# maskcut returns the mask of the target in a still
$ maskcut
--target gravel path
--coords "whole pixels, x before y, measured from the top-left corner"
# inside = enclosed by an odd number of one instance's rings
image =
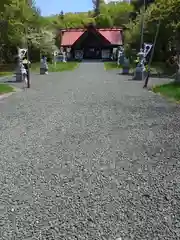
[[[159,96],[143,90],[140,82],[130,82],[124,77],[103,70],[103,63],[82,63],[79,68],[72,72],[55,73],[47,76],[33,76],[32,89],[14,94],[0,103],[0,124],[1,130],[0,141],[0,240],[33,240],[37,239],[56,240],[70,239],[87,240],[110,240],[119,237],[123,240],[166,240],[180,239],[180,144],[179,122],[180,116],[180,108],[173,103],[169,103]]]

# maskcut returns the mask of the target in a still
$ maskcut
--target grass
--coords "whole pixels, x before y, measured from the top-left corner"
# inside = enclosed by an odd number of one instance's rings
[[[173,99],[177,101],[180,101],[180,83],[179,83],[174,82],[170,83],[162,85],[157,86],[153,88],[153,92],[158,93],[171,99]]]
[[[117,62],[104,62],[104,66],[105,70],[121,69],[122,69],[122,65],[119,65],[118,67]],[[132,73],[134,68],[130,63],[129,73]]]
[[[13,74],[12,68],[13,70],[15,68],[14,64],[0,64],[0,77],[9,76]]]
[[[66,63],[60,62],[56,64],[56,66],[52,64],[50,64],[49,69],[50,72],[54,72],[69,71],[73,70],[80,64],[77,62],[68,62]]]
[[[169,76],[174,74],[176,71],[176,69],[173,69],[175,68],[168,65],[164,62],[153,62],[151,66],[151,74],[156,74],[165,75]]]
[[[160,63],[158,62],[154,62],[153,64],[152,62],[151,69],[151,75],[171,75],[176,71],[172,68],[168,68],[166,65],[165,67],[165,63],[161,62]],[[120,66],[117,66],[117,62],[104,62],[105,71],[106,70],[120,69],[122,68],[121,64]],[[134,70],[136,66],[134,62],[133,64],[130,64],[130,70]]]
[[[55,65],[50,63],[48,64],[49,68],[49,72],[56,72],[69,71],[73,70],[77,67],[79,63],[77,62],[69,62],[65,63],[61,62],[59,62]],[[0,65],[0,77],[9,76],[14,74],[16,66],[12,64],[8,64],[10,65]],[[31,66],[30,71],[35,72],[39,72],[40,70],[40,63],[32,63]]]
[[[6,84],[2,83],[1,85],[0,83],[0,95],[7,93],[14,92],[14,91],[13,87],[10,86]]]
[[[50,72],[55,72],[70,71],[74,70],[78,65],[80,63],[76,62],[69,62],[65,63],[61,62],[57,62],[56,65],[49,63],[48,66],[49,69],[47,70]],[[31,66],[31,71],[34,72],[39,72],[40,70],[40,63],[32,63]]]
[[[0,72],[0,77],[2,77],[12,75],[12,72],[7,72],[9,71],[5,72]]]
[[[116,68],[120,69],[123,67],[119,65],[118,67],[117,62],[104,62],[105,71],[106,70],[118,69]]]

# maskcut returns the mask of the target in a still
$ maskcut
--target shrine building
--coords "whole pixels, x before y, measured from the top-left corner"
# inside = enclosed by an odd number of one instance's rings
[[[61,30],[61,42],[60,47],[65,50],[69,54],[69,58],[74,59],[102,59],[107,60],[111,58],[113,51],[123,44],[122,42],[122,38],[123,30],[120,28],[106,28],[102,29],[96,28],[93,26],[88,26],[87,28],[79,29],[69,29]]]

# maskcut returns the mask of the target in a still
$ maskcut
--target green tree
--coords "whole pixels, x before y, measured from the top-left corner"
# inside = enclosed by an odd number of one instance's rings
[[[59,16],[62,21],[64,20],[64,12],[62,10],[60,13],[60,16]]]
[[[163,0],[157,0],[156,2],[149,5],[145,13],[144,17],[145,21],[144,30],[144,40],[148,42],[153,42],[155,35],[158,21],[161,19],[160,32],[157,41],[155,51],[155,56],[157,60],[165,60],[171,53],[172,55],[172,50],[177,48],[177,42],[179,42],[179,30],[180,8],[180,0],[168,0],[164,2]],[[140,37],[141,15],[139,14],[135,21],[131,21],[127,26],[127,30],[125,33],[125,43],[127,48],[134,48],[138,49],[140,45]]]
[[[144,0],[146,1],[142,0],[132,0],[131,4],[134,6],[135,11],[139,11],[144,5],[145,2],[145,6],[148,7],[150,4],[155,2],[155,0]]]
[[[94,16],[97,17],[100,13],[101,6],[105,4],[104,0],[92,0],[92,1],[94,8]]]
[[[114,27],[115,26],[120,26],[122,27],[129,22],[129,18],[131,13],[134,9],[132,5],[124,2],[111,2],[105,6],[102,7],[102,14],[104,10],[108,16],[109,15],[112,19]]]
[[[101,28],[112,27],[113,27],[113,22],[110,16],[109,15],[101,14],[99,15],[95,18],[96,26]]]

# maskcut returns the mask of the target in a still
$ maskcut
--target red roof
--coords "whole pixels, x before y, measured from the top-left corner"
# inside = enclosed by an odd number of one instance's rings
[[[72,46],[81,36],[86,30],[87,29],[70,29],[66,30],[62,30],[62,35],[61,46]],[[110,29],[96,29],[100,34],[108,40],[111,44],[120,45],[122,44],[122,29],[118,28],[112,28]]]
[[[61,45],[64,46],[72,46],[84,32],[85,31],[81,29],[79,30],[70,30],[62,31],[62,36]]]
[[[122,44],[122,36],[121,29],[117,30],[118,29],[112,29],[108,30],[104,29],[100,29],[98,30],[100,34],[106,38],[111,44],[120,45]]]

